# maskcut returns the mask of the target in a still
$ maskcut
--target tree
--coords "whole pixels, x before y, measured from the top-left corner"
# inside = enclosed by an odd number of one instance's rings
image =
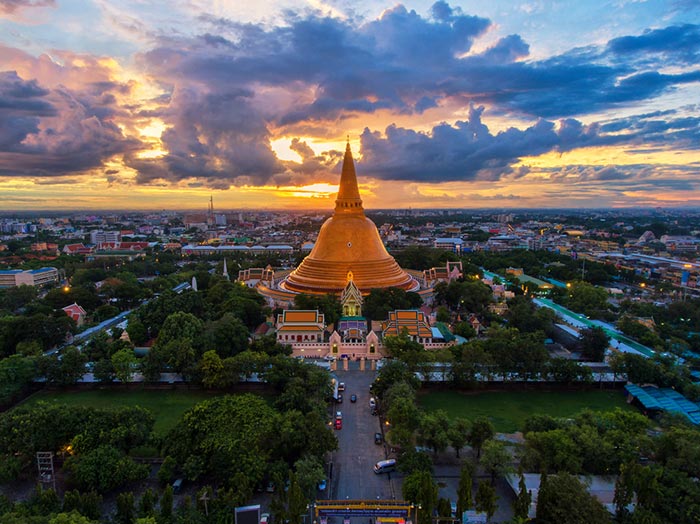
[[[389,312],[399,309],[414,309],[420,307],[423,303],[422,299],[417,293],[409,292],[399,288],[377,288],[371,290],[369,294],[364,298],[363,307],[363,312],[366,317],[373,320],[387,320]]]
[[[155,514],[155,510],[156,496],[151,488],[147,488],[143,493],[140,499],[139,504],[139,517],[153,517]]]
[[[117,509],[116,512],[115,521],[119,524],[132,524],[135,518],[134,501],[134,496],[132,492],[124,492],[117,495],[116,502]]]
[[[443,306],[439,306],[437,311],[436,318],[438,322],[448,323],[451,319],[451,315],[449,309]]]
[[[599,362],[603,361],[607,349],[609,345],[610,338],[602,328],[595,326],[581,330],[580,333],[581,337],[579,341],[579,345],[581,352],[583,358],[590,361]]]
[[[228,385],[225,379],[224,369],[224,365],[220,357],[215,350],[209,350],[204,353],[198,364],[200,374],[202,378],[202,384],[207,388],[219,388]]]
[[[483,447],[483,454],[480,461],[482,466],[486,472],[490,474],[491,478],[491,483],[494,484],[497,477],[502,476],[510,472],[512,469],[510,465],[512,458],[510,454],[507,450],[504,443],[496,440],[488,440]]]
[[[529,513],[532,500],[532,495],[531,491],[527,489],[523,473],[520,470],[519,477],[519,489],[518,493],[513,501],[512,507],[515,518],[518,523],[525,523],[529,518]]]
[[[133,350],[134,349],[125,348],[118,351],[112,355],[111,360],[114,369],[115,375],[120,382],[125,384],[130,382],[135,370],[137,364],[137,360]]]
[[[48,524],[94,524],[95,521],[90,519],[87,517],[82,515],[76,511],[73,511],[69,513],[58,513],[53,516],[48,520]]]
[[[77,512],[91,520],[99,520],[101,516],[101,511],[102,497],[93,491],[82,494],[77,490],[67,491],[64,496],[62,511],[65,513]]]
[[[64,468],[70,473],[72,481],[81,489],[94,489],[100,493],[104,493],[133,481],[148,477],[148,466],[136,464],[131,458],[125,456],[114,447],[109,445],[103,445],[89,452],[72,456],[66,460]]]
[[[424,470],[430,472],[432,467],[432,461],[430,457],[427,453],[421,452],[414,449],[409,449],[409,450],[401,454],[398,459],[398,470],[409,476],[412,472]]]
[[[453,419],[447,432],[447,436],[450,444],[455,450],[457,459],[460,457],[460,450],[467,444],[469,435],[470,427],[469,421],[463,418],[457,418]]]
[[[434,413],[423,415],[420,424],[418,435],[419,441],[432,449],[435,454],[446,449],[449,443],[448,435],[449,423],[449,419],[443,410],[439,410]]]
[[[615,482],[615,491],[613,501],[615,505],[615,515],[619,522],[624,522],[630,513],[628,507],[633,502],[635,480],[633,476],[636,469],[635,464],[622,464],[620,467],[620,472]]]
[[[166,523],[170,521],[172,517],[173,507],[173,490],[172,485],[168,485],[164,490],[160,500],[160,521]]]
[[[585,487],[577,478],[570,474],[562,472],[556,475],[544,476],[539,488],[536,515],[537,524],[610,524],[610,517],[607,511],[600,502],[586,491]]]
[[[437,504],[437,511],[438,517],[443,518],[451,518],[451,501],[447,498],[440,497]]]
[[[373,392],[379,399],[383,399],[384,395],[395,383],[402,382],[406,383],[415,390],[420,386],[420,382],[415,375],[404,362],[397,360],[393,360],[382,366],[373,385]]]
[[[319,310],[324,314],[324,318],[327,325],[334,324],[338,321],[342,314],[340,302],[335,295],[330,295],[320,296],[301,293],[295,296],[294,301],[294,309],[303,310]],[[365,315],[367,314],[365,310]]]
[[[551,358],[547,365],[547,373],[550,379],[554,381],[569,384],[576,382],[590,382],[592,379],[592,372],[590,368],[582,365],[578,362],[565,358]]]
[[[114,366],[110,358],[104,358],[99,360],[94,363],[93,371],[93,375],[96,380],[102,383],[109,383],[113,382],[116,376]]]
[[[140,346],[148,341],[148,333],[146,327],[141,320],[137,317],[132,315],[129,319],[126,330],[132,343],[136,346]]]
[[[191,341],[199,340],[203,332],[203,322],[191,313],[180,312],[176,312],[169,315],[165,320],[158,334],[158,344],[164,346],[172,341],[182,339],[187,339]]]
[[[159,483],[163,486],[169,484],[175,476],[175,472],[177,465],[176,461],[170,456],[166,456],[158,471],[157,476]]]
[[[85,372],[86,357],[74,346],[69,346],[62,350],[60,357],[56,354],[44,356],[40,361],[40,369],[44,374],[49,383],[54,384],[67,386],[76,384],[83,376]]]
[[[403,483],[402,492],[404,499],[421,506],[418,524],[430,524],[432,519],[431,517],[437,504],[438,496],[438,489],[429,470],[416,470],[405,478]]]
[[[463,513],[469,509],[472,505],[472,482],[473,466],[469,463],[464,463],[460,471],[460,477],[457,492],[457,517],[461,522]]]
[[[582,281],[574,281],[569,288],[569,295],[565,301],[565,305],[574,311],[582,313],[589,316],[596,316],[602,311],[607,310],[607,292],[603,289]]]
[[[528,433],[526,439],[526,452],[525,459],[528,465],[536,470],[547,471],[566,471],[576,473],[581,471],[583,459],[580,448],[566,429],[556,429],[547,431]]]
[[[18,286],[12,287],[6,289],[0,290],[0,308],[4,308],[11,312],[14,312],[36,299],[37,295],[37,291],[35,287],[30,285],[23,284]]]
[[[274,451],[267,443],[276,439],[279,417],[273,409],[258,396],[247,394],[243,395],[217,397],[200,403],[184,414],[177,426],[169,433],[163,444],[163,454],[172,456],[186,471],[188,462],[200,464],[200,473],[207,473],[225,482],[231,482],[239,474],[247,478],[252,487],[263,481],[266,471],[266,463]]]
[[[403,330],[398,336],[388,335],[384,337],[384,346],[390,356],[405,362],[412,371],[415,371],[418,365],[427,360],[427,354],[423,345],[411,339],[406,330]]]
[[[498,498],[494,487],[489,483],[481,480],[478,485],[475,497],[475,509],[480,512],[486,513],[487,517],[488,522],[494,514],[497,508],[497,502]]]
[[[36,359],[32,357],[26,357],[18,355],[13,355],[0,361],[0,402],[4,403],[8,402],[16,395],[20,393],[32,383],[37,373]]]
[[[489,419],[485,417],[477,417],[472,423],[471,429],[469,433],[468,441],[471,447],[477,451],[477,459],[481,456],[482,447],[486,441],[494,436],[495,432],[495,428]]]
[[[302,488],[299,483],[296,475],[292,473],[289,480],[289,488],[287,496],[288,501],[287,510],[289,518],[289,524],[302,524],[302,516],[306,514],[307,503],[308,501],[303,492]]]
[[[317,456],[305,456],[294,463],[294,468],[297,480],[304,496],[308,500],[314,500],[317,488],[320,482],[325,479],[325,475],[323,465]]]
[[[248,328],[242,321],[231,313],[225,313],[220,319],[206,323],[204,330],[204,347],[213,349],[222,358],[234,356],[248,348],[248,339],[250,335]]]

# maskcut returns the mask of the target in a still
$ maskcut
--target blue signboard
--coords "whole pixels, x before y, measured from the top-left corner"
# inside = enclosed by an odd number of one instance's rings
[[[328,508],[318,507],[317,512],[320,517],[363,517],[368,518],[385,517],[404,518],[409,516],[409,507],[398,509],[370,508],[360,508],[356,507],[342,508]]]

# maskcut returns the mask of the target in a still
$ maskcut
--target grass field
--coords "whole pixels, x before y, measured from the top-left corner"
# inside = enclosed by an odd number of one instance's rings
[[[217,394],[201,391],[169,390],[141,390],[131,391],[94,390],[90,391],[67,392],[41,391],[29,398],[22,406],[30,405],[40,401],[70,405],[100,408],[115,408],[135,406],[139,406],[150,410],[155,416],[154,432],[160,435],[164,435],[174,427],[185,411],[202,401],[211,398]]]
[[[427,413],[440,409],[447,412],[450,418],[462,417],[470,420],[483,415],[491,419],[498,432],[512,433],[521,429],[526,418],[534,414],[547,414],[554,417],[569,417],[586,408],[598,411],[609,411],[618,407],[624,409],[635,409],[627,405],[623,391],[592,391],[554,392],[534,391],[467,393],[451,391],[437,391],[418,394],[418,403]]]

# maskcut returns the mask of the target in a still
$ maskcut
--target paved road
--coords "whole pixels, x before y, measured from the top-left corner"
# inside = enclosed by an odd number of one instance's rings
[[[369,404],[369,387],[377,374],[372,371],[338,370],[336,375],[340,381],[346,383],[346,389],[343,395],[343,404],[336,404],[335,410],[341,410],[343,415],[343,429],[335,431],[339,441],[339,449],[333,453],[331,460],[333,473],[326,498],[333,499],[384,499],[401,498],[400,493],[395,493],[392,488],[396,483],[391,479],[396,473],[389,475],[385,474],[377,475],[373,472],[373,467],[376,462],[386,458],[385,446],[374,444],[374,433],[381,431],[379,418],[371,415]],[[354,392],[358,397],[357,403],[350,403],[350,397]]]

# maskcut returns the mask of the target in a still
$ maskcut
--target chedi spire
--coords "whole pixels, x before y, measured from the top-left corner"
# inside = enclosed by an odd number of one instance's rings
[[[349,140],[348,140],[342,166],[341,175],[335,209],[335,213],[359,213],[363,214],[362,200],[360,196],[355,169],[354,162],[350,146]]]

